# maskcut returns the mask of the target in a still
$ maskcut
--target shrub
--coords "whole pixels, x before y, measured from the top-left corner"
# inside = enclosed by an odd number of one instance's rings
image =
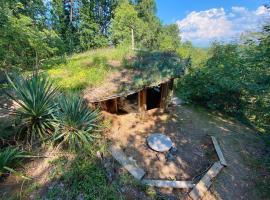
[[[54,131],[55,124],[54,115],[56,109],[56,105],[53,101],[57,93],[57,89],[53,87],[51,82],[47,78],[37,75],[27,79],[17,76],[12,80],[8,77],[9,82],[14,90],[15,94],[8,94],[9,97],[17,103],[20,107],[12,112],[19,120],[19,136],[32,145],[34,141],[40,141],[40,139],[44,139],[50,134]]]
[[[6,173],[11,172],[15,172],[14,167],[18,166],[24,158],[29,157],[29,154],[23,151],[18,150],[17,148],[8,147],[6,148],[0,152],[0,177]]]
[[[89,144],[92,140],[92,133],[97,129],[97,125],[99,118],[100,120],[100,115],[99,110],[91,110],[87,105],[81,98],[74,95],[67,96],[63,95],[59,99],[58,104],[59,108],[57,113],[57,117],[59,124],[58,130],[55,133],[53,139],[54,142],[59,142],[59,146],[63,145],[71,150],[75,150]]]

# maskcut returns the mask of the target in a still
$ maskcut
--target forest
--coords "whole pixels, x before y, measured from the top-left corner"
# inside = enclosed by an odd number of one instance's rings
[[[257,159],[252,160],[253,165],[266,171],[262,182],[255,182],[262,199],[269,197],[270,177],[269,173],[270,161],[269,153],[270,119],[270,24],[268,20],[257,32],[247,32],[230,42],[213,42],[209,48],[197,48],[190,42],[181,40],[181,32],[177,24],[165,24],[158,18],[155,0],[6,0],[0,2],[0,145],[0,183],[6,180],[11,173],[23,182],[15,189],[15,197],[7,193],[10,199],[28,199],[30,194],[36,194],[35,198],[59,199],[118,199],[119,195],[123,199],[129,199],[126,195],[122,196],[121,187],[131,185],[147,194],[150,199],[163,199],[160,193],[130,180],[130,176],[125,174],[115,181],[108,182],[106,159],[99,163],[97,153],[105,156],[109,142],[102,139],[101,133],[108,133],[112,125],[101,113],[100,109],[90,109],[81,96],[86,88],[98,86],[105,82],[109,75],[118,70],[115,65],[120,69],[132,70],[131,64],[140,50],[150,56],[146,58],[153,59],[144,65],[149,68],[160,66],[159,59],[163,65],[173,65],[166,55],[185,61],[186,65],[183,75],[173,82],[174,94],[188,106],[195,106],[208,112],[222,115],[239,123],[255,132],[266,147]],[[57,150],[58,157],[49,163],[51,172],[49,176],[53,189],[34,193],[42,187],[42,183],[33,182],[21,168],[47,150],[52,148]],[[66,195],[61,183],[69,188]],[[26,181],[25,190],[21,189]],[[270,6],[264,5],[270,11]],[[251,158],[245,158],[250,162]]]

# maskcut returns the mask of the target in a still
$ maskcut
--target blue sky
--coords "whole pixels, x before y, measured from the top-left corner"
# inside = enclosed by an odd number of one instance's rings
[[[182,40],[187,41],[192,41],[195,46],[207,47],[214,41],[225,41],[223,42],[234,40],[243,32],[257,30],[266,20],[270,20],[270,14],[262,5],[268,2],[265,0],[156,0],[157,6],[157,13],[163,23],[167,24],[172,23],[177,23],[180,29]]]

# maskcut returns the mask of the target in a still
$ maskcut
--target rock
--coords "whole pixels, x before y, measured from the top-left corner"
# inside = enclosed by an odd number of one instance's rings
[[[166,157],[167,161],[171,161],[175,160],[175,158],[169,151],[166,155]]]
[[[97,150],[96,155],[96,157],[101,160],[102,160],[102,155],[99,150],[98,152]]]
[[[170,153],[174,154],[177,153],[177,149],[174,145],[170,150]]]
[[[173,97],[171,100],[171,103],[174,105],[180,105],[185,103],[185,102],[177,97]]]

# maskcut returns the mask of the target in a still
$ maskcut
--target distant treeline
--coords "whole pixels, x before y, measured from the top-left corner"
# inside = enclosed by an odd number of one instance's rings
[[[122,45],[126,46],[131,45],[131,30],[133,28],[136,47],[147,49],[158,49],[175,50],[180,46],[179,30],[176,24],[170,25],[163,25],[156,15],[156,5],[154,0],[64,0],[6,0],[0,2],[0,68],[7,68],[13,67],[20,68],[27,68],[31,69],[35,66],[39,66],[48,58],[76,52],[80,52],[96,48]]]

